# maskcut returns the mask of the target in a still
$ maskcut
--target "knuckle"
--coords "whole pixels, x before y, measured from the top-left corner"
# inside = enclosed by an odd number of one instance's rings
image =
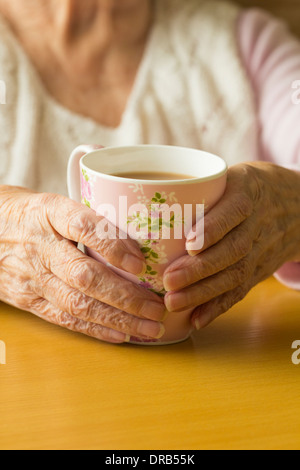
[[[142,318],[145,306],[150,298],[150,292],[145,289],[139,288],[136,285],[124,280],[119,280],[117,290],[112,285],[106,289],[106,298],[110,298],[114,301],[111,305],[127,313],[136,315]],[[113,292],[109,293],[111,289]]]
[[[65,328],[70,330],[75,331],[75,327],[77,320],[66,312],[61,312],[58,319],[57,323],[61,326]]]
[[[78,208],[71,208],[69,215],[68,226],[69,232],[76,232],[77,236],[79,242],[82,242],[89,245],[90,240],[95,237],[96,230],[95,225],[91,220],[88,215],[86,209]]]
[[[95,283],[97,274],[96,273],[93,265],[89,261],[88,259],[84,260],[74,260],[73,262],[69,262],[67,269],[67,277],[70,285],[74,287],[83,292],[88,292]]]
[[[78,327],[77,331],[85,334],[91,337],[94,337],[100,339],[105,339],[105,333],[104,333],[106,329],[100,325],[90,322],[82,322],[82,325],[80,329]]]
[[[248,281],[253,271],[252,266],[250,262],[247,258],[244,258],[236,264],[229,269],[230,288],[232,289],[239,286],[240,285],[242,285]]]
[[[252,273],[253,270],[252,265],[248,258],[243,258],[238,264],[236,272],[238,282],[243,283],[247,281],[250,277]]]
[[[242,218],[245,219],[250,216],[253,210],[253,202],[250,197],[247,194],[243,193],[239,194],[239,198],[237,203],[235,207],[235,209]]]
[[[66,302],[67,310],[72,316],[79,317],[82,319],[88,319],[90,315],[91,305],[91,303],[87,296],[80,292],[78,292],[74,291],[74,292],[69,293],[66,299]]]
[[[53,227],[53,220],[58,213],[59,215],[59,209],[61,205],[66,198],[60,195],[51,193],[40,193],[35,195],[35,196],[32,200],[32,209],[37,209],[38,213],[38,219],[44,224],[48,226]]]
[[[248,234],[244,233],[245,234],[238,233],[235,241],[232,243],[231,248],[232,251],[236,256],[239,259],[244,257],[251,251],[253,243],[252,242]]]
[[[97,239],[98,243],[99,250],[104,258],[108,259],[112,259],[113,254],[118,254],[118,256],[120,256],[122,245],[119,241],[111,239],[100,239],[99,237],[98,241]]]
[[[106,326],[114,330],[122,332],[126,334],[135,334],[138,330],[137,324],[138,326],[139,319],[130,314],[126,314],[120,310],[114,309],[107,315],[106,322]]]
[[[237,260],[238,260],[244,257],[251,251],[253,244],[253,242],[247,232],[241,229],[237,230],[233,230],[231,234],[230,235],[230,246],[228,251],[229,251],[231,257]]]
[[[96,232],[98,243],[104,247],[105,249],[105,245],[111,240],[116,240],[118,239],[117,230],[116,226],[112,224],[109,220],[104,217],[98,215],[97,219],[96,228]]]
[[[59,317],[59,325],[69,330],[76,332],[82,333],[86,333],[87,335],[89,327],[93,325],[88,323],[80,319],[74,317],[66,312],[61,312],[60,316]]]
[[[237,303],[243,300],[246,296],[248,292],[248,289],[244,286],[239,286],[234,292],[231,299],[229,308],[230,308]]]
[[[39,193],[37,196],[37,197],[39,201],[42,206],[52,205],[57,203],[60,197],[59,195],[51,193]]]
[[[35,307],[34,302],[33,302],[29,300],[24,296],[19,296],[15,301],[14,303],[15,307],[21,310],[25,311],[30,311],[31,307],[33,308]]]
[[[36,199],[35,199],[37,206],[38,210],[45,221],[47,221],[50,226],[52,226],[52,220],[55,214],[59,213],[59,208],[63,202],[66,198],[60,195],[51,193],[41,193],[36,195]]]
[[[201,284],[201,288],[197,287],[193,288],[193,293],[191,297],[193,298],[193,303],[199,303],[197,302],[205,303],[213,299],[216,295],[216,287],[215,285],[210,283],[211,282],[202,282]]]
[[[237,249],[241,256],[241,257],[245,256],[251,251],[253,244],[252,240],[251,239],[248,234],[245,233],[244,235],[240,236],[238,241],[237,242]]]
[[[218,308],[219,312],[219,316],[225,313],[229,310],[236,304],[241,301],[245,298],[248,292],[248,290],[243,286],[239,286],[233,291],[231,291],[229,295],[225,295],[224,297],[220,299],[220,302]]]
[[[247,287],[243,285],[244,286],[239,286],[239,287],[235,289],[234,293],[233,293],[229,308],[230,308],[237,303],[243,300],[246,296],[248,292],[248,288]]]
[[[228,292],[212,300],[212,303],[206,303],[212,307],[211,311],[213,319],[214,319],[224,314],[232,308],[236,304],[243,300],[249,292],[249,284],[245,283],[240,285]]]
[[[244,166],[245,170],[245,174],[246,182],[245,186],[248,190],[249,198],[250,196],[253,206],[260,200],[262,199],[262,187],[261,185],[259,176],[260,172],[257,168],[249,164],[245,164]]]
[[[45,300],[41,297],[35,297],[28,300],[28,299],[26,300],[27,308],[30,311],[36,311],[42,313],[44,310],[46,304]]]
[[[221,299],[218,306],[216,310],[217,312],[217,316],[223,315],[225,313],[233,306],[235,302],[234,301],[232,297],[228,298]]]

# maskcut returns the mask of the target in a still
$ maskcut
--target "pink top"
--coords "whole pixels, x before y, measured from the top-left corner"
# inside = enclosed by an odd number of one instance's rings
[[[250,77],[256,94],[259,118],[261,127],[261,160],[270,161],[274,163],[300,172],[300,42],[289,31],[286,25],[262,10],[257,9],[243,10],[238,23],[238,41],[241,51],[242,59]],[[275,277],[289,287],[300,290],[300,263],[287,263],[276,273]]]

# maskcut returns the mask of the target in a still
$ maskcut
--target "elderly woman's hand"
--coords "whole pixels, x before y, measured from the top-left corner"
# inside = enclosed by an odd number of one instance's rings
[[[192,317],[193,325],[198,329],[205,327],[217,317],[227,311],[236,303],[244,298],[251,288],[271,275],[287,261],[300,261],[300,175],[292,171],[267,163],[259,162],[237,165],[229,169],[227,190],[221,202],[205,216],[205,243],[201,252],[189,252],[190,256],[184,256],[171,265],[165,272],[164,282],[167,293],[165,301],[168,311],[175,312],[195,307]],[[189,240],[188,236],[187,249],[189,251]]]
[[[144,259],[136,243],[130,240],[100,240],[96,234],[96,226],[101,219],[91,210],[66,198],[56,195],[32,193],[21,188],[1,187],[0,192],[0,299],[19,308],[33,313],[50,322],[77,332],[83,333],[101,340],[116,343],[127,341],[130,335],[157,338],[164,334],[161,322],[165,315],[165,307],[162,300],[154,294],[120,277],[104,265],[85,255],[77,249],[75,241],[81,243],[96,251],[110,263],[133,274],[137,274],[143,270]]]

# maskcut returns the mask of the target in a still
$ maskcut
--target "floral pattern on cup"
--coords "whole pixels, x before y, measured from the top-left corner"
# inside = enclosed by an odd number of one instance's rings
[[[163,204],[173,204],[179,202],[174,191],[168,194],[164,191],[154,193],[152,198],[147,197],[144,192],[144,188],[142,184],[137,184],[128,186],[135,193],[140,193],[137,197],[137,202],[145,207],[145,212],[139,212],[127,218],[127,225],[131,224],[140,230],[148,228],[149,231],[146,239],[142,238],[137,239],[141,247],[141,250],[145,257],[147,264],[146,272],[143,276],[139,278],[139,285],[148,289],[163,297],[166,293],[163,284],[161,273],[158,272],[158,265],[166,265],[169,263],[162,238],[162,231],[164,226],[169,229],[173,229],[175,225],[180,225],[184,224],[184,219],[180,216],[180,220],[173,214],[169,220],[164,220],[161,215],[161,208]]]
[[[92,186],[92,181],[90,175],[83,169],[82,168],[81,175],[81,187],[82,203],[86,205],[87,207],[91,208],[91,203],[93,202],[93,198],[92,193],[93,195]]]

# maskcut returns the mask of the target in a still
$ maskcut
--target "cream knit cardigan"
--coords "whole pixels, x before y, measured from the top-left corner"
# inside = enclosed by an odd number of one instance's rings
[[[177,145],[202,149],[219,154],[231,165],[239,162],[257,159],[258,128],[253,90],[241,61],[236,38],[236,25],[239,9],[231,4],[209,0],[157,0],[156,20],[130,97],[120,126],[114,129],[102,126],[87,118],[73,113],[59,105],[45,90],[35,69],[5,22],[0,18],[0,81],[6,85],[6,104],[0,104],[0,184],[19,185],[36,190],[66,194],[66,172],[68,159],[73,148],[80,144],[100,144],[107,146],[142,144],[160,144]]]

